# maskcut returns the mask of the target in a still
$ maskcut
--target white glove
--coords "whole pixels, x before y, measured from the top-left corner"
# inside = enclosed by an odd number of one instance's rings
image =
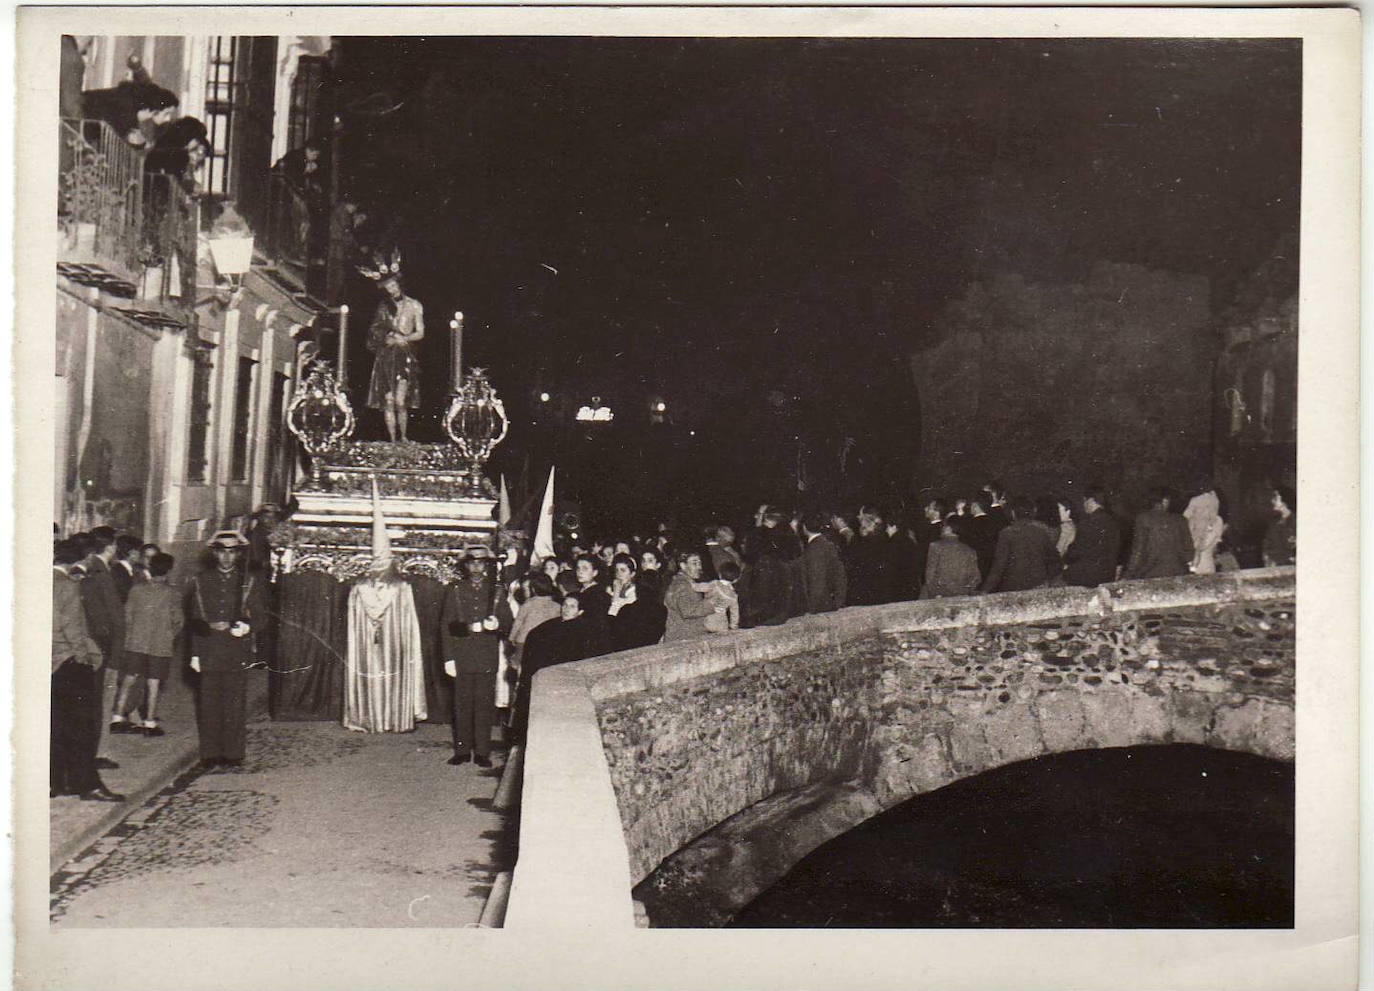
[[[251,628],[248,623],[241,621],[237,621],[231,626],[229,631],[231,635],[237,638],[241,638],[249,633]]]
[[[193,656],[190,660],[190,666],[193,671],[199,673],[201,670],[200,660],[198,656]]]
[[[469,630],[473,633],[479,633],[483,631],[483,621],[474,621],[469,624]]]
[[[485,618],[482,622],[482,629],[489,632],[492,631],[496,631],[499,627],[499,620],[493,615]]]
[[[447,660],[444,665],[444,671],[447,676],[452,678],[456,677],[456,662],[452,660]]]

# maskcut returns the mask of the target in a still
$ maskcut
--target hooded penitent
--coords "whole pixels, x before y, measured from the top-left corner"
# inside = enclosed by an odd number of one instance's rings
[[[367,575],[356,582],[350,594],[343,722],[346,728],[366,732],[409,731],[426,713],[422,665],[421,635],[410,585],[394,573],[390,534],[387,530],[376,477],[372,480],[372,506],[371,559]]]
[[[378,482],[375,476],[372,476],[372,524],[371,549],[372,561],[369,569],[375,573],[385,572],[393,562],[390,538],[383,513]]]

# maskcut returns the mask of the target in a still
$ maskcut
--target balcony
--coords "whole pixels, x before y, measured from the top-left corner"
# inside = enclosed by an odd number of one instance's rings
[[[131,286],[139,268],[138,255],[142,217],[143,181],[142,155],[103,121],[63,119],[60,124],[60,154],[59,222],[66,239],[60,243],[64,262],[110,267],[111,278]],[[122,296],[135,294],[121,291],[112,284],[110,291]]]
[[[284,279],[319,299],[324,297],[325,263],[328,241],[328,207],[322,200],[316,202],[278,171],[269,175],[264,207],[247,216],[258,234],[257,249],[272,274],[280,281]]]
[[[126,299],[155,304],[156,310],[140,305],[117,309],[149,326],[184,326],[189,323],[194,302],[199,204],[174,176],[144,172],[144,155],[102,121],[66,119],[60,123],[59,272],[71,280]]]

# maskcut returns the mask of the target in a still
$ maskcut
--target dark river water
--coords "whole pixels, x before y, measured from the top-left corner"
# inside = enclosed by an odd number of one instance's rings
[[[907,801],[821,846],[738,913],[731,924],[740,927],[1291,927],[1293,915],[1293,766],[1204,747],[1176,745],[1075,752],[1032,760],[988,772]]]

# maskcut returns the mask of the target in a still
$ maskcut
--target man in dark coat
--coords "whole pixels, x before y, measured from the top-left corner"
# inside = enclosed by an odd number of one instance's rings
[[[918,598],[921,584],[921,574],[917,566],[924,559],[909,527],[890,521],[885,526],[888,542],[889,569],[890,581],[888,601],[908,601]]]
[[[516,742],[523,742],[527,731],[533,678],[539,671],[552,666],[601,655],[610,647],[605,638],[605,625],[586,615],[578,598],[568,594],[562,601],[560,619],[541,624],[529,633],[523,650],[512,729]]]
[[[50,749],[50,797],[77,795],[88,801],[120,802],[125,797],[112,792],[102,782],[96,766],[96,757],[100,736],[99,725],[89,717],[93,708],[98,712],[102,693],[98,673],[103,660],[101,649],[89,635],[78,582],[68,571],[82,559],[82,549],[74,541],[60,541],[54,549]]]
[[[1130,557],[1123,573],[1124,579],[1151,578],[1188,574],[1194,551],[1192,536],[1183,515],[1170,511],[1174,498],[1169,489],[1160,487],[1153,491],[1150,509],[1138,515],[1135,520]]]
[[[806,543],[803,555],[807,613],[821,613],[834,611],[843,607],[847,600],[847,576],[837,548],[823,533],[826,519],[822,513],[811,512],[803,517],[801,525],[803,537]]]
[[[924,586],[930,547],[942,537],[944,521],[948,511],[946,503],[941,499],[929,499],[922,508],[922,520],[917,522],[912,531],[915,539],[916,555],[914,567],[919,592]]]
[[[1004,528],[999,517],[995,517],[988,513],[986,507],[989,497],[982,491],[969,497],[967,501],[968,514],[962,517],[963,522],[959,530],[960,539],[973,549],[977,556],[981,576],[985,580],[990,572],[998,538]]]
[[[793,606],[800,598],[794,585],[798,569],[793,564],[801,559],[801,549],[783,514],[771,511],[760,511],[761,523],[750,536],[745,549],[747,566],[740,581],[741,625],[747,627],[783,624],[796,613]]]
[[[662,640],[666,629],[667,611],[653,576],[655,572],[646,572],[635,579],[635,600],[622,607],[609,623],[610,649],[618,651],[656,644]]]
[[[1076,536],[1065,552],[1065,580],[1067,584],[1092,587],[1115,580],[1116,564],[1119,554],[1121,538],[1119,522],[1106,510],[1104,495],[1099,489],[1088,489],[1083,500],[1084,513],[1077,525]]]
[[[121,535],[116,538],[115,547],[115,558],[110,567],[111,579],[122,603],[127,602],[130,590],[135,583],[145,580],[147,574],[143,571],[142,552],[143,540],[139,537],[128,535]]]
[[[91,553],[83,563],[86,576],[79,586],[89,634],[102,650],[102,663],[96,673],[97,684],[103,686],[106,670],[117,663],[122,653],[125,635],[125,620],[124,609],[111,570],[116,551],[116,539],[112,527],[102,526],[92,530],[90,536]],[[92,722],[98,744],[105,725],[105,711],[103,691],[96,691],[88,715]],[[106,758],[97,757],[96,766],[103,769],[116,769],[118,764]]]
[[[186,603],[191,645],[191,667],[200,677],[197,717],[201,760],[204,767],[241,765],[245,754],[247,706],[247,670],[255,664],[255,629],[266,622],[268,611],[262,592],[263,579],[243,568],[243,554],[248,540],[234,530],[216,532],[209,543],[216,565],[192,577],[187,586]]]
[[[111,567],[115,559],[117,544],[112,529],[98,526],[91,534],[94,549],[84,562],[86,577],[80,585],[90,635],[100,646],[107,665],[122,648],[124,637],[124,615],[123,604]]]
[[[990,519],[994,544],[997,535],[1011,523],[1011,513],[1007,505],[1008,500],[1006,486],[998,480],[991,480],[984,485],[976,498]]]
[[[977,592],[981,578],[975,553],[969,546],[958,539],[956,517],[950,517],[940,520],[942,537],[929,545],[925,575],[921,593],[922,599],[971,595]]]
[[[499,664],[499,637],[511,629],[512,620],[505,596],[487,572],[492,553],[485,546],[474,545],[467,548],[464,564],[467,579],[448,588],[441,611],[445,670],[454,680],[452,731],[453,755],[447,763],[456,766],[471,760],[479,767],[490,767],[491,739],[495,713],[496,678]]]
[[[992,564],[981,588],[985,592],[1017,591],[1041,587],[1059,577],[1062,565],[1053,540],[1046,529],[1034,522],[1035,508],[1033,501],[1024,496],[1013,501],[1010,509],[1013,522],[1003,529],[998,536]]]
[[[876,510],[865,508],[859,516],[859,535],[849,546],[847,558],[847,604],[856,606],[880,604],[891,601],[892,569],[891,541],[885,529],[883,518]]]

